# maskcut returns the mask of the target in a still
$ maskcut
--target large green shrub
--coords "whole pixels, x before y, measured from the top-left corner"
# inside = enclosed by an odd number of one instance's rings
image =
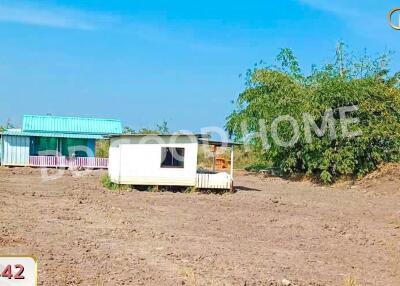
[[[285,49],[277,56],[279,66],[257,67],[247,72],[247,88],[239,95],[236,108],[227,119],[226,129],[237,139],[242,139],[247,135],[252,135],[251,143],[252,149],[261,161],[270,164],[282,174],[288,174],[294,172],[306,172],[317,176],[325,183],[331,182],[340,176],[364,175],[374,169],[382,162],[398,162],[400,158],[400,92],[398,84],[399,74],[390,74],[388,70],[388,54],[374,59],[364,56],[356,61],[350,61],[344,52],[343,45],[339,43],[335,62],[320,69],[313,68],[312,73],[307,76],[301,73],[296,59],[290,50]],[[349,132],[357,132],[349,137],[340,123],[340,107],[348,107],[347,117],[358,118],[358,123],[349,124]],[[293,140],[294,144],[288,147],[280,146],[272,136],[273,121],[280,116],[286,116],[281,122],[275,125],[279,138],[283,141]],[[313,120],[320,129],[323,122],[327,123],[325,133],[317,135],[311,124]],[[298,137],[293,137],[295,131],[287,115],[294,119],[299,128]]]

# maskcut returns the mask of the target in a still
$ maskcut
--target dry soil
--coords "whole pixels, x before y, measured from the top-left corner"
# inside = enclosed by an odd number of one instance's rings
[[[400,285],[400,168],[391,165],[355,184],[344,183],[331,187],[323,187],[307,182],[297,182],[236,171],[235,182],[239,192],[223,194],[174,193],[170,192],[157,193],[133,191],[108,191],[100,185],[101,171],[81,172],[66,172],[60,177],[55,170],[48,171],[28,168],[0,168],[0,255],[33,254],[38,258],[39,285],[272,285],[281,285],[284,278],[294,285],[345,285],[345,281],[351,277],[357,281],[357,285]]]

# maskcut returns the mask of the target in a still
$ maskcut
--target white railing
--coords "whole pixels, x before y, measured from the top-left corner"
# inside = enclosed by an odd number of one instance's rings
[[[54,156],[29,156],[29,165],[37,167],[65,167],[63,168],[72,167],[79,167],[99,169],[104,169],[108,168],[108,158],[86,157],[76,157]]]
[[[232,185],[232,180],[230,175],[224,172],[220,172],[222,173],[197,173],[196,178],[196,187],[202,189],[230,189]]]

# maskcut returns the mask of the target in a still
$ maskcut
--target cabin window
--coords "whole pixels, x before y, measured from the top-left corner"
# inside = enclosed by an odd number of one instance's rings
[[[185,149],[183,148],[161,147],[161,167],[164,168],[184,168],[184,154]]]

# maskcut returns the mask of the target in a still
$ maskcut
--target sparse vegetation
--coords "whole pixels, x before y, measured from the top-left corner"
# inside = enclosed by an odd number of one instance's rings
[[[257,161],[256,154],[253,152],[246,151],[244,147],[240,146],[236,146],[234,150],[234,169],[243,169]],[[213,152],[207,148],[207,145],[200,145],[198,153],[198,166],[207,168],[211,168],[213,164]],[[230,148],[220,147],[216,149],[216,156],[224,158],[228,163],[230,160]]]
[[[11,119],[7,119],[7,120],[4,126],[2,125],[0,125],[0,132],[7,130],[5,129],[16,128],[16,127],[11,121]]]
[[[199,148],[197,156],[198,166],[201,167],[212,167],[213,161],[213,155],[212,151],[208,148],[207,149],[207,145],[199,145]],[[219,156],[221,152],[221,149],[217,149],[218,151],[217,155],[218,154]]]
[[[104,139],[102,140],[96,140],[96,145],[95,149],[96,153],[96,157],[104,158],[108,158],[109,154],[110,141],[108,139]]]
[[[150,186],[148,187],[147,187],[146,191],[149,192],[162,192],[163,190],[158,186]]]
[[[156,127],[157,131],[161,134],[168,134],[170,132],[167,121],[163,120],[165,121],[163,121],[159,124],[156,125]]]
[[[258,171],[271,169],[271,164],[264,162],[255,162],[245,167],[245,170],[248,171],[254,171],[258,172]]]
[[[173,186],[142,186],[137,188],[149,192],[170,192],[177,193],[175,192],[186,193],[193,193],[198,192],[198,189],[195,187]]]
[[[194,186],[190,187],[188,187],[183,191],[186,193],[196,193],[200,191]]]
[[[128,126],[125,126],[123,132],[123,133],[128,134],[167,134],[171,131],[170,130],[168,126],[168,122],[167,121],[163,121],[159,124],[156,124],[155,127],[147,128],[149,127],[143,127],[136,131],[136,130]]]
[[[112,182],[108,174],[106,174],[101,177],[101,182],[103,186],[104,187],[109,190],[116,190],[120,188],[120,185],[117,184]]]
[[[132,185],[129,189],[134,189],[138,191],[145,192],[150,192],[157,193],[162,192],[181,193],[185,193],[189,194],[193,193],[212,194],[219,194],[221,195],[226,193],[230,191],[231,190],[217,189],[199,189],[194,186],[158,186],[136,185]]]
[[[161,122],[163,123],[158,124],[157,123],[155,128],[142,128],[137,131],[137,132],[132,128],[128,126],[123,127],[123,133],[128,134],[165,134],[169,132],[168,123],[165,121]],[[102,140],[96,140],[96,157],[105,158],[109,156],[110,139],[104,139]],[[1,133],[3,127],[1,125],[0,127],[0,131]]]
[[[123,131],[124,134],[131,134],[135,133],[135,130],[133,129],[128,126],[124,126]]]

